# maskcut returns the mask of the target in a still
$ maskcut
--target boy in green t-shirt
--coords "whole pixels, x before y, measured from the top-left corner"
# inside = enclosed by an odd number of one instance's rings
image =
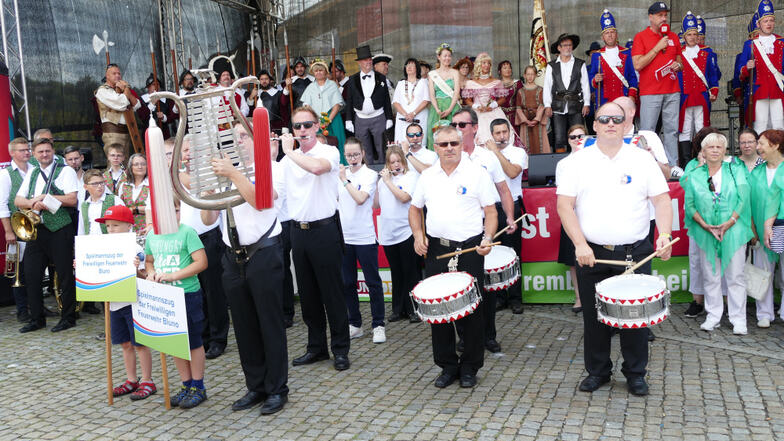
[[[156,282],[184,288],[191,359],[190,361],[174,357],[175,363],[183,384],[179,392],[171,397],[171,405],[187,409],[195,407],[207,398],[204,382],[205,362],[205,353],[201,336],[205,319],[202,307],[202,294],[197,275],[208,267],[208,262],[204,247],[195,230],[182,223],[176,233],[161,235],[150,232],[147,236],[145,247],[147,279]],[[179,222],[179,201],[175,201],[176,214]]]

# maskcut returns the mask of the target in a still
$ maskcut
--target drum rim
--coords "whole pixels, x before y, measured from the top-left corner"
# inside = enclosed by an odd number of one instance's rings
[[[502,283],[484,286],[484,289],[488,291],[497,291],[509,288],[517,282],[522,277],[518,272],[517,276],[510,280]],[[499,284],[501,286],[495,286]]]
[[[478,307],[481,300],[481,298],[475,302],[468,305],[465,309],[465,311],[459,312],[454,312],[450,314],[444,318],[436,319],[429,318],[420,316],[423,320],[430,324],[444,324],[454,322],[474,313]],[[462,315],[462,318],[457,316]]]
[[[485,268],[484,271],[485,274],[490,274],[500,272],[511,267],[515,266],[519,264],[519,257],[515,255],[514,259],[510,262],[500,267],[492,268]]]
[[[632,321],[631,325],[627,325],[628,320],[618,319],[613,320],[609,319],[597,310],[597,321],[608,326],[620,329],[636,329],[650,327],[660,324],[668,318],[670,314],[670,309],[669,306],[661,312],[662,316],[653,320],[650,323],[646,320],[640,320],[641,323]],[[615,326],[617,325],[624,325],[622,326]]]
[[[451,297],[459,295],[464,293],[471,288],[472,285],[477,285],[475,278],[469,273],[465,271],[454,271],[452,272],[446,272],[432,275],[418,282],[410,293],[411,297],[422,301],[422,303],[427,303],[431,304],[435,303],[439,303]],[[417,288],[431,278],[450,274],[463,274],[469,277],[471,283],[456,293],[450,293],[440,297],[427,298],[427,299],[421,297],[416,294]]]
[[[649,274],[620,274],[603,280],[595,284],[595,288],[596,296],[607,300],[612,303],[619,303],[623,304],[626,302],[634,303],[633,302],[638,300],[641,304],[645,300],[651,301],[657,299],[669,291],[666,282],[657,276]],[[608,296],[601,287],[606,287],[606,282],[613,280],[620,280],[617,278],[628,279],[641,279],[656,280],[659,286],[660,290],[653,294],[649,295],[642,295],[638,297],[626,299],[621,299]]]

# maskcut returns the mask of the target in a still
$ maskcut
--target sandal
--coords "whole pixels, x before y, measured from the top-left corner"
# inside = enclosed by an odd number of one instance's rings
[[[128,394],[135,391],[139,387],[139,383],[130,381],[131,380],[127,380],[121,385],[113,388],[113,397],[117,397]]]
[[[131,393],[130,399],[135,401],[144,399],[157,392],[156,385],[152,382],[141,382],[135,392]]]

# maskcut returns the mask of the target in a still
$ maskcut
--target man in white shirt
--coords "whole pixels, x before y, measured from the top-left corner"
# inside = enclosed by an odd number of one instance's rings
[[[574,57],[573,52],[579,44],[580,39],[577,35],[567,34],[561,34],[553,44],[551,49],[553,53],[560,53],[556,59],[548,63],[545,73],[542,98],[545,107],[546,117],[552,117],[556,151],[564,151],[568,148],[567,137],[568,128],[576,124],[583,124],[585,116],[590,112],[590,91],[587,71],[584,60]]]
[[[624,268],[595,263],[597,259],[641,261],[654,250],[648,236],[650,223],[648,201],[653,203],[660,235],[655,244],[658,251],[671,241],[672,209],[667,184],[655,162],[648,153],[623,142],[625,114],[622,107],[614,103],[607,103],[598,109],[594,125],[598,140],[594,147],[579,150],[560,162],[557,167],[557,201],[558,213],[566,232],[575,246],[579,290],[583,307],[585,364],[588,375],[579,386],[581,391],[592,392],[611,380],[612,366],[610,358],[611,328],[597,321],[595,292],[597,283],[609,277],[621,274]],[[624,361],[621,371],[626,376],[628,389],[633,395],[648,395],[648,386],[644,379],[648,360],[648,334],[645,328],[619,330]],[[670,258],[671,247],[659,251],[659,256],[665,260]],[[639,269],[639,273],[650,274],[652,265],[648,262]]]
[[[417,123],[411,123],[406,130],[406,139],[400,144],[408,163],[409,168],[414,171],[417,178],[423,171],[434,164],[438,160],[438,156],[435,152],[428,149],[423,146],[424,135],[423,128]]]
[[[514,203],[514,219],[521,218],[523,210],[522,179],[523,170],[528,169],[528,156],[524,149],[514,146],[514,139],[507,120],[499,118],[491,122],[490,128],[493,139],[486,142],[487,149],[495,155],[501,166]],[[497,310],[503,309],[508,304],[514,314],[521,314],[523,310],[522,299],[521,280],[519,280],[508,289],[497,292]],[[521,251],[521,229],[515,228],[512,234],[501,234],[500,239],[502,245],[513,248],[519,259]],[[499,219],[503,218],[503,210],[500,204],[496,204]],[[498,227],[506,227],[505,222]]]
[[[308,329],[307,353],[293,360],[293,366],[305,365],[329,359],[326,328],[328,320],[330,328],[331,344],[335,370],[347,370],[350,366],[348,355],[350,344],[348,316],[342,286],[342,233],[339,223],[336,180],[338,179],[339,151],[334,147],[318,142],[316,134],[319,129],[318,116],[310,107],[303,107],[295,110],[292,116],[292,126],[295,136],[303,138],[299,140],[299,149],[294,149],[294,140],[292,134],[281,135],[281,143],[285,156],[281,162],[284,166],[284,190],[289,214],[292,218],[291,239],[295,269],[303,317]]]
[[[52,328],[52,332],[58,332],[76,326],[76,305],[73,266],[74,226],[68,208],[73,209],[77,203],[77,181],[75,172],[72,168],[53,162],[54,150],[50,139],[38,139],[33,143],[32,150],[39,164],[26,174],[14,201],[15,205],[20,209],[31,209],[40,213],[41,222],[37,227],[37,239],[27,242],[25,270],[27,292],[31,321],[19,331],[23,333],[33,331],[45,327],[41,281],[48,261],[53,262],[59,280],[62,304],[61,320]]]
[[[494,206],[495,191],[488,174],[479,166],[471,162],[462,152],[461,134],[452,127],[445,127],[436,132],[434,145],[440,161],[422,173],[413,195],[409,211],[409,222],[414,238],[414,247],[417,254],[425,256],[425,270],[428,277],[449,271],[449,259],[436,259],[437,255],[477,246],[477,251],[457,256],[456,271],[466,271],[479,281],[484,279],[484,258],[490,251],[490,245],[497,226],[497,212]],[[434,361],[443,370],[435,382],[436,387],[445,388],[459,378],[461,387],[469,388],[476,385],[476,373],[483,366],[485,341],[482,309],[487,307],[483,298],[475,312],[452,323],[431,324]],[[464,350],[459,357],[455,351],[455,326],[461,327],[464,340]],[[426,226],[423,230],[423,210],[427,206]]]

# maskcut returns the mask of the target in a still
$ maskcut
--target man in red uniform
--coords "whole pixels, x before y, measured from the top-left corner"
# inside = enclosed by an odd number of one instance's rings
[[[640,116],[640,129],[655,131],[659,117],[662,116],[662,132],[661,136],[670,165],[677,165],[677,128],[680,98],[679,94],[680,90],[677,73],[682,67],[680,54],[681,48],[678,36],[669,30],[668,20],[669,8],[664,2],[655,2],[648,8],[649,27],[635,35],[632,51],[632,58],[635,69],[639,72]]]
[[[618,36],[614,17],[606,8],[600,18],[601,36],[605,46],[591,55],[589,74],[591,85],[597,92],[598,107],[621,96],[629,96],[636,100],[638,93],[637,84],[637,77],[631,57],[631,50],[618,45]]]
[[[741,66],[740,75],[741,82],[752,79],[751,99],[749,113],[749,121],[753,121],[753,129],[759,133],[769,128],[778,129],[784,129],[784,110],[781,105],[784,97],[784,77],[781,72],[783,67],[784,40],[774,33],[775,21],[773,6],[770,0],[763,0],[759,3],[757,13],[759,34],[752,39],[746,41],[739,62]]]

